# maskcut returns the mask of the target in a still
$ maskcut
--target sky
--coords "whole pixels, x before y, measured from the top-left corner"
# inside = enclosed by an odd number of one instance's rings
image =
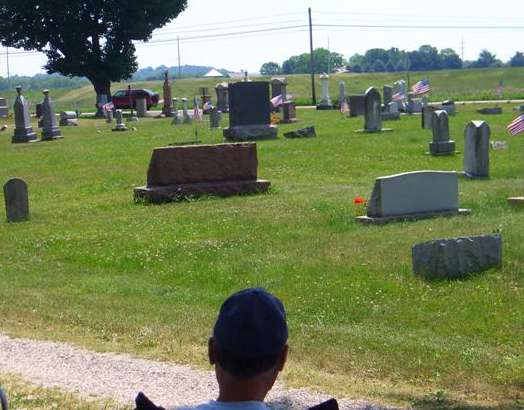
[[[211,66],[235,71],[246,70],[253,73],[258,72],[263,62],[274,61],[280,64],[291,56],[309,51],[309,34],[307,30],[307,9],[311,6],[314,28],[314,46],[329,48],[348,57],[356,53],[362,53],[371,48],[398,48],[412,51],[425,43],[440,48],[452,48],[467,60],[475,60],[482,49],[487,49],[496,54],[501,60],[506,61],[518,51],[524,51],[524,45],[521,41],[524,23],[521,17],[524,13],[524,2],[520,0],[476,1],[454,0],[425,1],[415,0],[394,1],[388,0],[359,1],[343,0],[227,0],[218,1],[201,0],[188,0],[188,7],[178,18],[155,32],[150,43],[137,43],[137,55],[140,68],[178,65],[177,36],[180,40],[181,64]],[[44,71],[45,57],[37,53],[22,53],[18,50],[10,49],[10,74],[31,75]],[[7,63],[4,48],[0,53],[0,76],[7,77]]]

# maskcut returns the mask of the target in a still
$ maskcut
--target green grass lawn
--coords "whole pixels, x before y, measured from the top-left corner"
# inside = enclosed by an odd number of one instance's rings
[[[524,211],[510,208],[505,198],[524,193],[524,137],[509,137],[504,128],[514,117],[508,104],[503,115],[487,117],[492,129],[492,140],[509,140],[509,149],[491,152],[491,180],[478,181],[460,180],[460,206],[473,209],[473,215],[374,227],[355,224],[353,197],[369,197],[375,177],[420,169],[461,170],[463,155],[436,158],[425,155],[432,135],[420,128],[420,117],[403,117],[400,122],[387,123],[395,132],[369,135],[353,132],[362,127],[363,118],[347,119],[337,112],[298,111],[300,124],[280,127],[280,140],[258,142],[259,176],[273,182],[270,194],[223,199],[209,198],[159,206],[133,203],[132,187],[144,184],[152,148],[193,138],[192,126],[171,127],[168,120],[141,120],[136,132],[112,133],[104,121],[82,120],[80,127],[63,128],[63,141],[12,146],[10,142],[12,128],[0,135],[0,182],[14,176],[25,178],[30,187],[31,221],[18,224],[0,223],[0,330],[11,335],[66,341],[101,351],[131,352],[146,357],[206,367],[205,345],[221,302],[232,292],[248,286],[264,286],[282,298],[288,310],[290,331],[290,365],[284,376],[291,385],[318,388],[336,394],[424,408],[515,408],[524,404],[524,263]],[[504,267],[460,281],[427,282],[411,274],[411,246],[417,243],[438,238],[489,233],[500,230],[504,238]],[[459,106],[460,113],[451,119],[451,133],[463,153],[463,130],[468,120],[482,118],[469,107]],[[318,139],[284,140],[281,135],[288,129],[316,124]],[[200,138],[207,143],[222,142],[221,132],[201,127]]]
[[[430,80],[433,90],[431,97],[432,101],[441,101],[447,99],[454,99],[459,101],[500,99],[496,94],[496,88],[500,81],[504,81],[505,86],[503,100],[524,98],[524,68],[491,68],[487,69],[446,70],[427,72],[410,72],[411,85],[420,80],[426,78]],[[403,73],[397,73],[335,74],[331,76],[330,85],[330,93],[333,100],[338,100],[338,83],[345,80],[347,93],[363,93],[371,85],[375,86],[382,92],[382,86],[386,84],[392,85],[395,81],[403,78],[407,80],[407,74]],[[75,110],[77,106],[84,112],[93,111],[96,99],[92,85],[70,90],[61,89],[51,90],[51,95],[55,102],[58,110]],[[176,81],[173,85],[173,96],[192,98],[199,93],[199,87],[208,87],[215,102],[217,97],[214,88],[217,83],[226,80],[218,79],[195,78]],[[289,81],[288,93],[293,95],[298,105],[311,105],[311,81],[309,75],[291,75],[287,77]],[[132,82],[132,88],[148,88],[159,93],[162,99],[162,81]],[[34,105],[43,99],[41,91],[31,91],[23,92]],[[127,88],[128,83],[115,83],[112,87],[112,92]],[[4,93],[12,104],[16,93],[13,89],[11,93]],[[320,95],[320,81],[317,74],[316,83],[317,99]],[[234,79],[227,79],[228,82],[239,81]],[[259,78],[264,81],[270,78]]]

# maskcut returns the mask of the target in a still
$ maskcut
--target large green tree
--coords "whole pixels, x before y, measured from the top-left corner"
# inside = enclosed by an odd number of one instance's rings
[[[82,76],[88,78],[93,85],[97,94],[111,95],[110,87],[111,81],[119,81],[130,77],[137,68],[134,41],[146,41],[151,38],[153,30],[163,26],[180,14],[187,7],[187,0],[90,0],[86,1],[70,0],[0,0],[0,43],[6,46],[40,51],[47,55],[48,61],[44,68],[50,73],[60,73],[67,76]]]

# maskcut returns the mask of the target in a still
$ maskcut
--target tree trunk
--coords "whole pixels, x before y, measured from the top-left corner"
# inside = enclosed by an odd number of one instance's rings
[[[111,100],[111,82],[108,80],[95,79],[97,80],[91,80],[94,87],[96,94],[96,109],[97,107],[96,117],[104,117],[104,113],[102,109],[103,105]]]

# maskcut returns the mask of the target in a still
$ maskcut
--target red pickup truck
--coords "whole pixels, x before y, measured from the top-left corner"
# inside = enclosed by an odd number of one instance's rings
[[[148,89],[132,89],[130,90],[120,90],[116,91],[112,97],[112,102],[116,110],[117,109],[125,109],[136,108],[136,100],[141,98],[145,98],[148,110],[159,103],[159,94],[152,91]],[[132,107],[130,106],[130,102],[132,102]],[[131,92],[131,98],[129,97]]]

